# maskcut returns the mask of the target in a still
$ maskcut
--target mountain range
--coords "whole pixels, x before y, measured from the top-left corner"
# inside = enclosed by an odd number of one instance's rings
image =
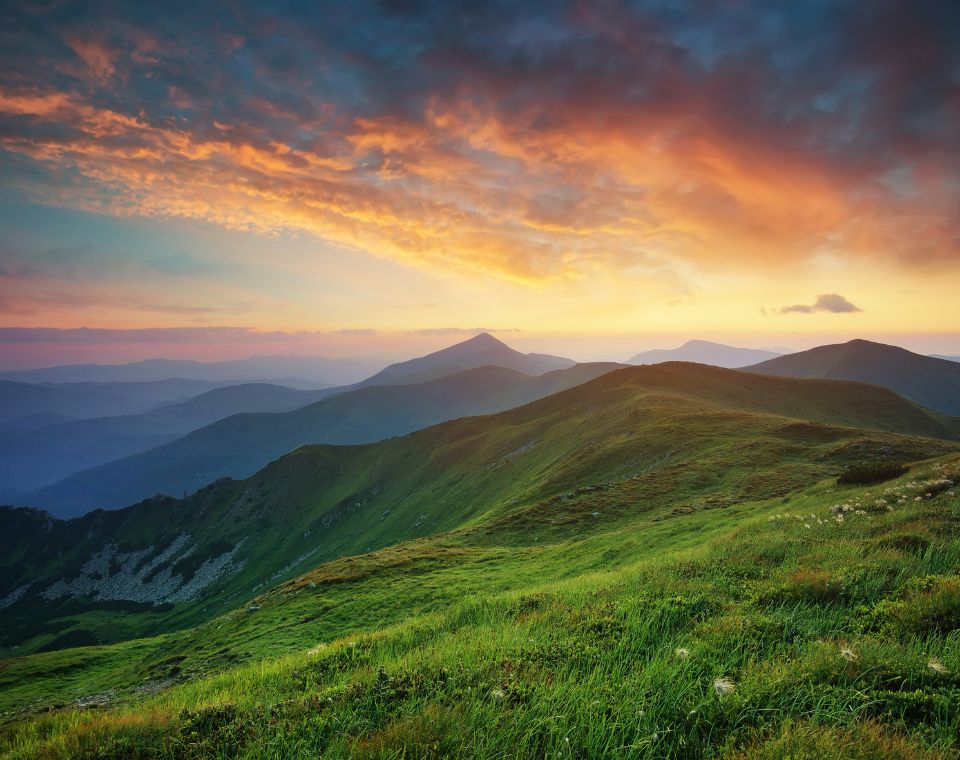
[[[428,424],[462,414],[507,408],[480,393],[472,404],[466,387],[462,401],[448,412],[413,414],[402,404],[396,415],[390,407],[377,404],[379,418],[354,426],[347,419],[335,423],[309,412],[277,420],[261,417],[236,420],[128,463],[127,458],[171,443],[185,435],[234,414],[290,411],[331,396],[381,384],[412,384],[487,365],[538,375],[558,367],[572,367],[570,359],[519,353],[485,333],[445,349],[386,368],[359,384],[309,391],[268,384],[245,384],[219,389],[181,403],[153,409],[148,412],[64,422],[56,415],[39,415],[11,422],[12,430],[0,435],[0,499],[11,501],[29,499],[31,503],[59,510],[61,502],[50,494],[68,491],[71,505],[81,503],[87,507],[122,505],[157,492],[178,493],[197,488],[218,477],[247,475],[288,450],[309,442],[366,442],[387,434],[406,433],[419,423]],[[208,373],[223,371],[240,375],[259,365],[254,361],[207,364],[193,363]],[[50,489],[60,479],[117,460],[114,470],[93,473]],[[124,366],[141,371],[180,368],[184,363],[158,361]],[[537,397],[514,393],[507,385],[494,383],[490,390],[503,395],[504,403]],[[101,476],[107,478],[92,490],[81,483],[98,481]],[[361,406],[371,400],[368,393],[353,401]],[[116,497],[110,489],[127,483]],[[167,471],[167,476],[145,474],[156,470]],[[179,462],[174,476],[169,466],[171,461]],[[138,490],[134,484],[150,484],[147,491]],[[15,388],[47,388],[18,383]],[[120,479],[111,473],[126,471]]]
[[[691,340],[675,349],[656,349],[639,353],[629,359],[627,363],[635,365],[655,364],[670,361],[686,361],[727,368],[738,368],[775,358],[781,354],[766,350],[735,347],[703,340]]]
[[[955,618],[960,419],[918,405],[883,387],[844,380],[790,378],[670,361],[634,367],[580,365],[535,377],[504,368],[477,367],[418,384],[353,388],[315,403],[331,427],[360,425],[397,410],[451,409],[467,395],[516,404],[532,393],[573,386],[495,414],[463,417],[364,445],[309,445],[287,452],[244,480],[220,479],[181,499],[157,497],[123,508],[62,521],[39,509],[0,507],[0,754],[16,757],[337,757],[484,756],[622,756],[712,756],[722,742],[740,757],[910,757],[932,757],[913,737],[955,747]]]
[[[591,380],[499,414],[459,419],[365,446],[306,446],[280,458],[246,480],[220,480],[182,500],[158,497],[128,508],[61,521],[35,509],[0,510],[0,603],[7,608],[3,646],[53,648],[138,635],[206,618],[322,562],[424,536],[472,527],[476,540],[506,540],[518,529],[526,542],[567,530],[564,516],[576,504],[592,505],[574,521],[588,531],[592,514],[610,520],[647,509],[647,502],[702,508],[779,495],[815,482],[864,455],[911,460],[959,450],[960,420],[929,412],[885,389],[856,383],[779,378],[683,363],[608,370]],[[503,368],[471,370],[418,386],[373,388],[356,391],[376,406],[383,391],[392,409],[415,389],[429,389],[417,409],[461,403],[464,387],[473,395],[493,387],[512,388],[517,402],[538,382],[541,389],[574,384],[569,373],[585,375],[608,369],[582,365],[533,379]],[[501,394],[487,392],[492,403],[506,403]],[[340,395],[315,406],[344,401]]]
[[[574,366],[570,359],[515,351],[486,333],[445,349],[391,366],[354,385],[306,391],[265,384],[250,384],[218,389],[177,404],[167,404],[139,414],[57,423],[58,415],[48,412],[6,423],[14,428],[0,434],[0,499],[49,509],[61,516],[73,516],[94,508],[116,508],[156,494],[183,495],[222,477],[244,478],[291,449],[310,443],[364,444],[459,416],[495,412],[538,398],[611,370],[617,365],[581,365],[573,373],[558,372],[553,368]],[[957,393],[960,365],[861,340],[773,358],[746,368],[750,371],[784,376],[856,380],[886,387],[936,411],[960,413]],[[653,362],[672,355],[690,355],[716,363],[739,363],[759,352],[702,341],[691,341],[675,351],[639,353],[633,361]],[[118,392],[116,384],[34,385],[10,384],[21,390],[99,392],[108,401]],[[161,381],[144,385],[168,393],[200,381]],[[151,397],[136,383],[120,384],[119,390]],[[548,373],[542,381],[534,382],[530,376]]]

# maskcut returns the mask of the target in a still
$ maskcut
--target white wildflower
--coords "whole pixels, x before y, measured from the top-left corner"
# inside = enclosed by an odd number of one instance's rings
[[[717,695],[722,697],[730,694],[734,692],[736,687],[733,681],[725,677],[721,677],[714,680],[714,688]]]

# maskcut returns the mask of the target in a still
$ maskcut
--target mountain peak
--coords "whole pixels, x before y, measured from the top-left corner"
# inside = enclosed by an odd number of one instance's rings
[[[901,347],[858,338],[848,341],[845,345],[849,347],[861,349],[886,350],[901,352],[908,350]]]
[[[391,365],[365,381],[361,385],[405,384],[423,382],[459,371],[487,365],[498,366],[532,375],[539,375],[552,370],[566,368],[576,364],[572,360],[545,355],[520,353],[485,331],[472,337],[424,356]]]
[[[487,332],[482,332],[456,345],[464,346],[468,346],[480,348],[509,348],[507,345]]]

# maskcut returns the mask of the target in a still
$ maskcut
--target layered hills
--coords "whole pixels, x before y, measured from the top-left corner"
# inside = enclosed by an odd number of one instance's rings
[[[52,422],[124,414],[138,414],[162,405],[186,400],[199,394],[231,383],[175,379],[166,379],[152,382],[58,383],[31,383],[0,380],[0,422],[15,422],[23,419],[24,430],[35,426],[37,421],[29,422],[30,417],[43,415]]]
[[[19,494],[47,486],[76,472],[144,451],[169,442],[203,426],[237,413],[280,412],[298,408],[331,394],[325,390],[309,391],[268,384],[247,384],[215,389],[178,403],[168,403],[142,413],[62,422],[57,424],[47,416],[46,424],[37,424],[35,429],[0,432],[0,499],[13,499]]]
[[[922,458],[957,450],[958,420],[936,416],[884,389],[859,384],[774,378],[690,364],[676,363],[616,370],[567,390],[499,414],[455,420],[398,438],[361,446],[308,446],[283,457],[245,481],[222,480],[182,500],[159,498],[113,512],[98,511],[66,522],[35,510],[4,510],[2,589],[8,627],[4,646],[49,648],[114,639],[202,619],[320,562],[428,535],[475,526],[492,541],[547,540],[567,522],[553,522],[568,506],[594,504],[605,521],[668,505],[692,509],[784,495],[838,471],[845,463],[869,456],[894,461]],[[454,375],[492,388],[495,376],[517,377],[503,369]]]
[[[363,446],[305,446],[243,481],[222,481],[183,500],[164,499],[64,522],[27,509],[0,511],[5,653],[21,655],[0,663],[0,751],[16,758],[526,756],[943,758],[956,753],[956,592],[956,485],[960,480],[956,420],[918,407],[887,390],[857,383],[779,378],[685,364],[621,369],[504,413],[450,421],[409,435]],[[882,485],[842,486],[834,477],[865,462],[891,470]]]
[[[119,382],[139,383],[178,378],[222,383],[243,384],[254,382],[269,382],[311,388],[346,384],[358,381],[383,367],[386,361],[374,359],[346,359],[300,356],[267,355],[235,360],[203,362],[194,360],[179,360],[158,358],[123,364],[74,364],[1,372],[0,378],[13,381],[35,383],[92,383]]]
[[[157,494],[178,495],[186,494],[222,477],[247,477],[279,456],[307,443],[359,444],[380,440],[457,417],[503,410],[583,382],[613,369],[618,365],[597,363],[580,365],[534,377],[500,367],[479,367],[418,384],[365,387],[337,394],[300,409],[282,413],[233,415],[148,451],[79,472],[41,490],[19,495],[16,501],[48,509],[61,516],[77,515],[94,508],[116,508]]]

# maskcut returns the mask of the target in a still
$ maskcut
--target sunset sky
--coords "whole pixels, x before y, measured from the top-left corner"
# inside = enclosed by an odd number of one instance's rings
[[[859,336],[888,339],[923,351],[960,354],[960,5],[955,0],[754,2],[422,2],[403,0],[332,2],[130,3],[34,1],[2,4],[0,24],[0,328],[61,328],[69,332],[0,330],[0,349],[19,364],[175,355],[214,358],[261,353],[398,353],[443,345],[482,326],[519,346],[592,358],[703,337],[746,345],[800,347]],[[154,333],[76,333],[79,327]]]

